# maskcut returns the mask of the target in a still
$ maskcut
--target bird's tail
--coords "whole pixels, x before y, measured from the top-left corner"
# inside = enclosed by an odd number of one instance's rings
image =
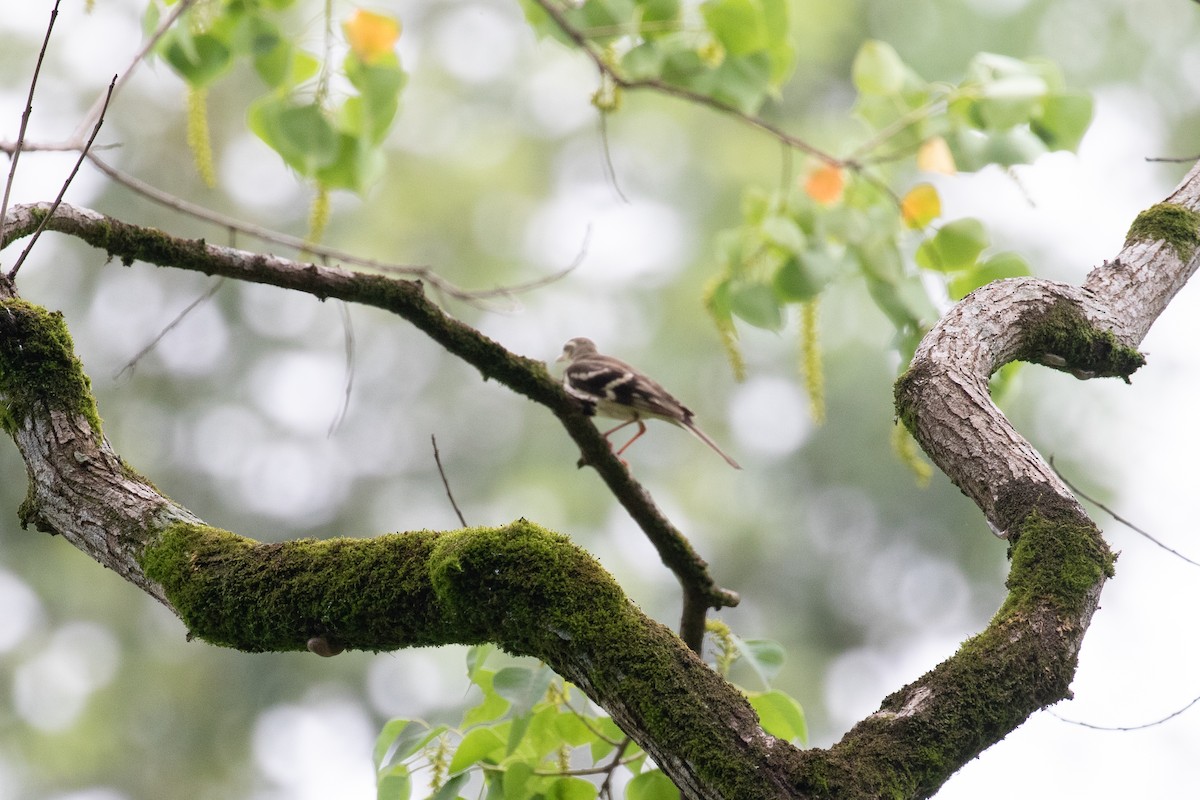
[[[689,421],[682,426],[716,452],[732,467],[736,469],[741,469],[740,465],[728,455],[706,434],[697,426],[693,423]]]

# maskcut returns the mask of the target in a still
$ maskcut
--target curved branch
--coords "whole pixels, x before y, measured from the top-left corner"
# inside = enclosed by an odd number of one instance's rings
[[[1066,371],[1082,379],[1117,376],[1126,379],[1145,362],[1136,349],[1153,322],[1200,265],[1200,164],[1196,165],[1168,199],[1137,216],[1119,257],[1091,271],[1082,288],[1036,279],[999,280],[972,293],[949,311],[923,340],[908,369],[895,384],[898,415],[939,468],[979,506],[999,536],[1021,520],[1049,494],[1081,513],[1082,509],[1055,472],[1014,428],[990,399],[987,379],[999,368],[1012,360],[1023,360]]]
[[[640,615],[596,563],[564,539],[523,521],[507,527],[350,540],[262,545],[202,525],[139,478],[106,447],[90,395],[60,319],[17,300],[0,304],[0,421],[22,448],[33,480],[22,518],[62,534],[178,610],[196,634],[246,649],[302,649],[314,635],[337,647],[386,647],[486,639],[542,659],[601,703],[691,798],[927,797],[964,763],[1006,735],[1036,710],[1068,695],[1079,649],[1114,558],[1079,504],[987,398],[987,376],[1004,361],[1022,358],[1087,377],[1130,374],[1144,361],[1134,348],[1141,334],[1197,267],[1200,227],[1197,200],[1198,168],[1167,202],[1139,215],[1120,258],[1092,273],[1082,289],[1041,281],[1003,281],[969,295],[929,334],[896,389],[899,415],[934,459],[1011,541],[1010,594],[986,630],[933,670],[894,694],[829,750],[799,751],[762,733],[747,705],[665,629]],[[553,410],[621,500],[655,514],[593,427],[537,363],[513,355],[430,304],[416,284],[175,240],[89,212],[59,210],[49,223],[128,259],[139,258],[377,305],[407,318],[457,356]],[[46,208],[16,209],[33,226]],[[1149,273],[1166,288],[1150,291],[1141,285]]]
[[[470,326],[448,315],[426,296],[421,282],[312,264],[210,244],[202,240],[177,239],[151,228],[132,225],[93,211],[63,204],[49,217],[47,203],[13,207],[9,224],[0,234],[0,248],[36,229],[44,220],[46,229],[73,235],[128,264],[135,260],[301,291],[322,299],[334,298],[384,309],[410,322],[453,355],[478,369],[484,379],[493,379],[550,410],[581,449],[584,461],[593,466],[612,492],[656,548],[664,564],[675,574],[685,591],[685,608],[719,608],[737,605],[738,595],[717,585],[708,572],[707,564],[695,551],[685,536],[667,519],[644,488],[629,473],[582,410],[551,376],[542,362],[514,354]],[[698,637],[688,643],[699,648]]]
[[[0,421],[17,444],[29,468],[30,492],[21,509],[22,522],[63,538],[176,611],[194,637],[249,652],[306,650],[315,637],[323,653],[493,641],[511,652],[540,658],[598,702],[694,798],[787,798],[780,774],[763,779],[758,770],[774,748],[791,749],[763,732],[746,698],[709,668],[668,629],[645,616],[595,560],[568,539],[522,519],[506,527],[404,533],[368,539],[304,540],[265,545],[206,525],[125,465],[102,435],[95,403],[61,317],[12,297],[11,284],[0,276]]]

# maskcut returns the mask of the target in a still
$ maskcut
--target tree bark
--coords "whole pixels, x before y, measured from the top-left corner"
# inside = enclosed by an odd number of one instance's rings
[[[177,611],[192,636],[248,651],[303,649],[314,636],[339,647],[375,650],[443,643],[492,641],[511,651],[541,658],[597,700],[692,799],[928,797],[963,764],[1003,737],[1038,709],[1067,696],[1080,645],[1114,560],[1099,532],[1055,474],[990,401],[986,380],[1000,365],[1019,358],[1088,377],[1129,375],[1145,361],[1135,349],[1155,318],[1196,269],[1200,237],[1200,169],[1194,169],[1173,196],[1139,216],[1118,259],[1094,270],[1081,288],[1029,279],[997,282],[966,297],[928,334],[896,388],[897,413],[938,466],[972,499],[1010,544],[1009,595],[988,627],[935,669],[893,694],[831,749],[799,750],[762,732],[746,701],[665,628],[641,614],[597,563],[565,538],[521,519],[503,528],[265,545],[205,525],[126,466],[104,439],[89,387],[61,318],[16,298],[11,284],[0,284],[0,419],[29,466],[30,488],[21,519],[65,539]],[[609,470],[593,430],[531,365],[443,314],[403,283],[158,236],[156,247],[143,236],[113,235],[113,220],[66,208],[49,223],[117,256],[258,280],[327,296],[350,297],[392,309],[490,376],[552,409],[581,442],[586,458]],[[721,599],[699,562],[698,580],[712,603]]]

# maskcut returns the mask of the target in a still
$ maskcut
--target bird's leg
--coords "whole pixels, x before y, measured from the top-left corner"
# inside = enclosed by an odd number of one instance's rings
[[[602,435],[606,440],[612,434],[621,429],[639,420],[635,417],[621,423],[614,427],[602,433]]]
[[[616,452],[618,458],[639,438],[646,432],[646,424],[639,419],[635,419],[628,422],[637,422],[638,426],[638,432],[630,439],[618,450]]]

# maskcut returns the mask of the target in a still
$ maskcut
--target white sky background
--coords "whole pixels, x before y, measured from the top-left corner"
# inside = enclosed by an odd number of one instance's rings
[[[1200,290],[1190,285],[1180,294],[1143,344],[1150,360],[1129,388],[1115,381],[1084,382],[1027,369],[1029,386],[1052,385],[1056,404],[1038,411],[1028,434],[1043,451],[1093,455],[1094,472],[1078,481],[1119,489],[1119,511],[1199,561],[1200,549],[1194,538],[1196,453],[1200,447],[1200,423],[1194,409],[1200,392],[1200,364],[1195,353],[1200,312]],[[1026,253],[1042,276],[1077,283],[1091,267],[1118,253],[1125,230],[1138,211],[1162,199],[1174,185],[1166,169],[1143,162],[1146,155],[1162,155],[1164,122],[1134,90],[1115,88],[1097,91],[1097,117],[1078,157],[1055,155],[1016,172],[1021,184],[997,170],[941,183],[944,206],[956,216],[982,217],[1000,245]],[[1097,513],[1113,547],[1124,552],[1083,646],[1072,702],[1055,707],[1063,716],[1100,725],[1131,726],[1153,721],[1179,709],[1200,694],[1200,645],[1194,620],[1200,601],[1200,572]],[[1044,711],[965,768],[937,795],[944,800],[1007,798],[1036,786],[1032,796],[1110,798],[1187,796],[1200,782],[1200,706],[1162,725],[1134,732],[1093,731],[1065,724]],[[306,703],[277,709],[261,721],[254,754],[272,788],[259,796],[326,797],[331,787],[314,782],[305,768],[319,758],[329,774],[349,776],[338,788],[361,787],[354,797],[371,797],[368,760],[371,735],[365,714],[343,698],[318,696]],[[70,40],[70,65],[83,74],[106,77],[121,69],[138,43],[137,31],[114,22],[142,5],[139,0],[104,0],[91,18],[81,18],[72,2],[60,17],[59,45]],[[843,665],[857,677],[824,699],[847,726],[876,708],[882,697],[946,657],[958,642],[930,637],[885,660]],[[101,632],[76,627],[60,634],[30,675],[29,702],[53,702],[53,691],[34,676],[59,668],[59,686],[101,685],[111,677],[94,670],[96,650],[118,660]],[[39,611],[18,580],[0,571],[0,607],[19,611],[0,622],[0,654],[18,640]],[[40,155],[23,159],[14,201],[43,200],[46,186],[56,186],[73,159]],[[49,4],[16,4],[5,10],[5,26],[39,35]],[[43,102],[35,110],[35,130],[67,132],[80,111]],[[616,210],[600,222],[622,228],[636,253],[648,253],[635,238],[655,236]],[[0,120],[17,120],[24,104],[23,90],[0,93]],[[69,195],[84,204],[98,184],[85,167]],[[348,728],[323,731],[314,719],[329,720],[329,708]],[[161,80],[166,97],[183,99],[177,83]],[[674,224],[669,209],[659,209],[658,232]],[[0,762],[0,796],[6,796],[6,766]],[[549,226],[557,217],[553,202],[543,208]],[[87,692],[81,689],[61,702],[78,704]],[[458,696],[464,686],[452,682],[447,691]],[[7,121],[0,135],[10,139],[14,132]],[[82,668],[81,652],[94,667]]]

